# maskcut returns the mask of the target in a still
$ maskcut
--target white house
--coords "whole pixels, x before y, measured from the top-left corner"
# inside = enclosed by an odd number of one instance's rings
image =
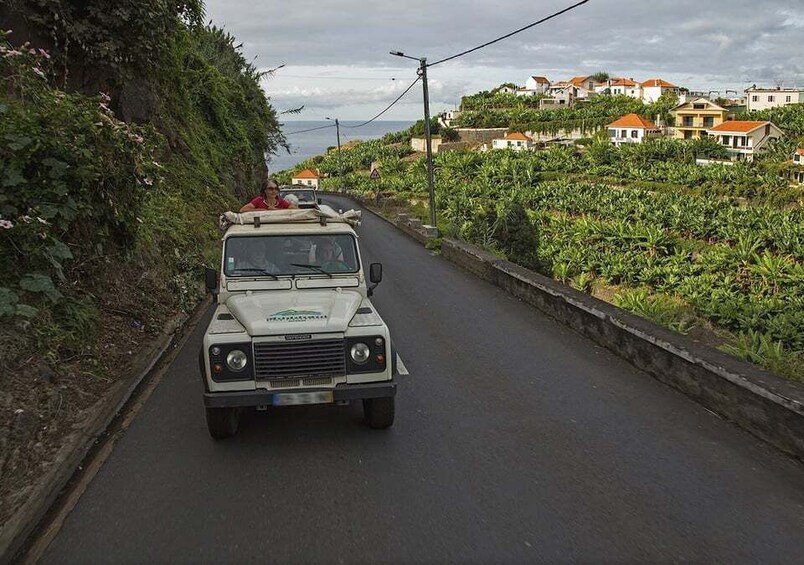
[[[567,83],[555,83],[549,88],[547,93],[549,97],[541,100],[539,104],[539,109],[552,108],[566,108],[572,106],[578,97],[578,88],[571,84]]]
[[[505,93],[512,94],[516,92],[517,88],[513,87],[509,85],[503,85],[493,90],[493,93]]]
[[[595,80],[590,76],[577,76],[570,79],[568,83],[576,87],[576,94],[577,98],[588,98],[595,95]]]
[[[543,94],[547,92],[550,87],[550,81],[546,77],[540,76],[531,76],[526,80],[525,85],[525,89],[528,90]]]
[[[648,103],[656,102],[664,93],[671,92],[678,95],[680,91],[679,87],[659,78],[655,78],[644,81],[640,85],[642,92],[642,98],[643,102]]]
[[[652,122],[641,117],[634,113],[630,113],[607,125],[608,135],[611,142],[616,145],[628,143],[642,143],[646,138],[662,136],[661,130]]]
[[[794,153],[793,158],[793,162],[797,167],[793,172],[793,176],[794,180],[800,184],[804,184],[804,148],[797,148]]]
[[[781,138],[784,133],[776,126],[768,121],[727,121],[707,130],[708,135],[716,137],[717,141],[726,148],[733,160],[741,160],[752,161],[755,154],[767,148],[772,142]]]
[[[611,95],[622,95],[637,99],[642,99],[642,90],[640,84],[631,79],[623,78],[619,78],[610,81],[609,91]]]
[[[762,110],[791,104],[804,103],[804,89],[794,88],[787,89],[778,87],[772,88],[759,88],[755,85],[745,90],[747,101],[747,111]]]
[[[523,151],[532,149],[533,145],[533,140],[529,137],[519,132],[513,132],[509,133],[506,133],[503,138],[496,138],[492,140],[492,149],[511,149],[517,151]]]
[[[319,185],[320,177],[318,173],[309,168],[303,170],[292,177],[292,184],[298,184],[318,189]]]

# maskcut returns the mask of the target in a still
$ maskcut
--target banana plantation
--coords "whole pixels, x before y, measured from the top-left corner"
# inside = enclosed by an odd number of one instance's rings
[[[695,151],[695,145],[663,139],[654,145],[617,148],[601,145],[583,152],[562,147],[539,152],[453,152],[436,155],[436,189],[439,226],[444,234],[468,240],[582,290],[606,295],[614,303],[677,331],[688,333],[697,326],[714,329],[722,343],[721,348],[791,378],[802,378],[804,359],[804,212],[795,202],[800,192],[789,193],[782,204],[770,195],[787,188],[756,164],[727,167],[696,167],[687,162]],[[427,189],[425,159],[402,160],[410,151],[405,144],[388,145],[379,140],[359,144],[341,153],[341,164],[336,151],[298,166],[316,166],[336,178],[341,165],[347,177],[326,179],[325,186],[344,186],[365,196],[383,195],[408,202],[426,218]],[[658,181],[646,189],[638,182],[613,185],[593,177]],[[366,170],[372,162],[379,162],[383,178],[371,181]],[[574,173],[594,180],[576,180]]]

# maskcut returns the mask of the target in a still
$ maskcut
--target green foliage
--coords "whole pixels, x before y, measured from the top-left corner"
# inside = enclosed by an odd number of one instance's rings
[[[590,76],[595,82],[600,83],[607,81],[610,77],[609,73],[605,71],[599,71],[594,74]]]
[[[415,137],[421,137],[425,135],[425,120],[418,120],[409,130],[410,134]],[[441,127],[437,117],[430,118],[430,133],[434,136],[439,134]]]
[[[31,37],[46,37],[55,48],[49,52],[29,44],[13,47],[0,31],[0,266],[0,318],[30,321],[39,352],[54,361],[68,350],[92,346],[100,328],[99,297],[112,290],[103,286],[115,282],[114,274],[134,270],[159,282],[147,308],[152,311],[191,307],[200,297],[200,265],[213,256],[217,239],[215,219],[221,211],[234,206],[234,196],[253,195],[265,170],[265,157],[285,144],[275,114],[260,86],[261,75],[242,55],[232,36],[216,28],[198,25],[203,14],[201,2],[154,1],[117,3],[111,10],[97,2],[68,4],[44,0],[14,3],[13,8],[27,19]],[[119,88],[130,83],[139,85],[141,96],[154,99],[150,123],[136,125],[119,120],[115,112],[125,108]],[[109,88],[108,94],[86,96],[72,88],[72,79],[91,67]],[[55,13],[69,15],[69,20],[52,25]]]
[[[440,132],[442,140],[446,142],[454,142],[459,141],[460,137],[458,131],[452,128],[446,127],[448,128],[442,128],[441,132]]]
[[[79,61],[81,68],[112,77],[118,77],[122,72],[141,73],[153,71],[162,62],[174,39],[188,24],[194,27],[201,25],[204,15],[203,0],[118,0],[111,5],[103,0],[84,0],[80,2],[64,2],[57,0],[12,0],[9,8],[24,17],[53,45],[54,72],[66,81],[74,64]]]

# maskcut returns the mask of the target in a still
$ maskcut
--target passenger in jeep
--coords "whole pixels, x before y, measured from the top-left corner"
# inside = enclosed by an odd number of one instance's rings
[[[267,210],[286,209],[291,206],[287,201],[279,197],[279,188],[277,182],[269,178],[263,181],[262,188],[262,194],[254,198],[248,203],[242,206],[239,211],[239,213],[264,209]]]

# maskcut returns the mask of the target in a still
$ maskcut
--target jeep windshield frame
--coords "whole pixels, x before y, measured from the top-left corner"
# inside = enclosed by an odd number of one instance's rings
[[[360,270],[360,260],[355,235],[347,233],[299,233],[275,234],[238,235],[227,238],[224,245],[223,274],[228,278],[252,278],[265,276],[275,280],[279,277],[331,277],[339,275],[356,275]]]

